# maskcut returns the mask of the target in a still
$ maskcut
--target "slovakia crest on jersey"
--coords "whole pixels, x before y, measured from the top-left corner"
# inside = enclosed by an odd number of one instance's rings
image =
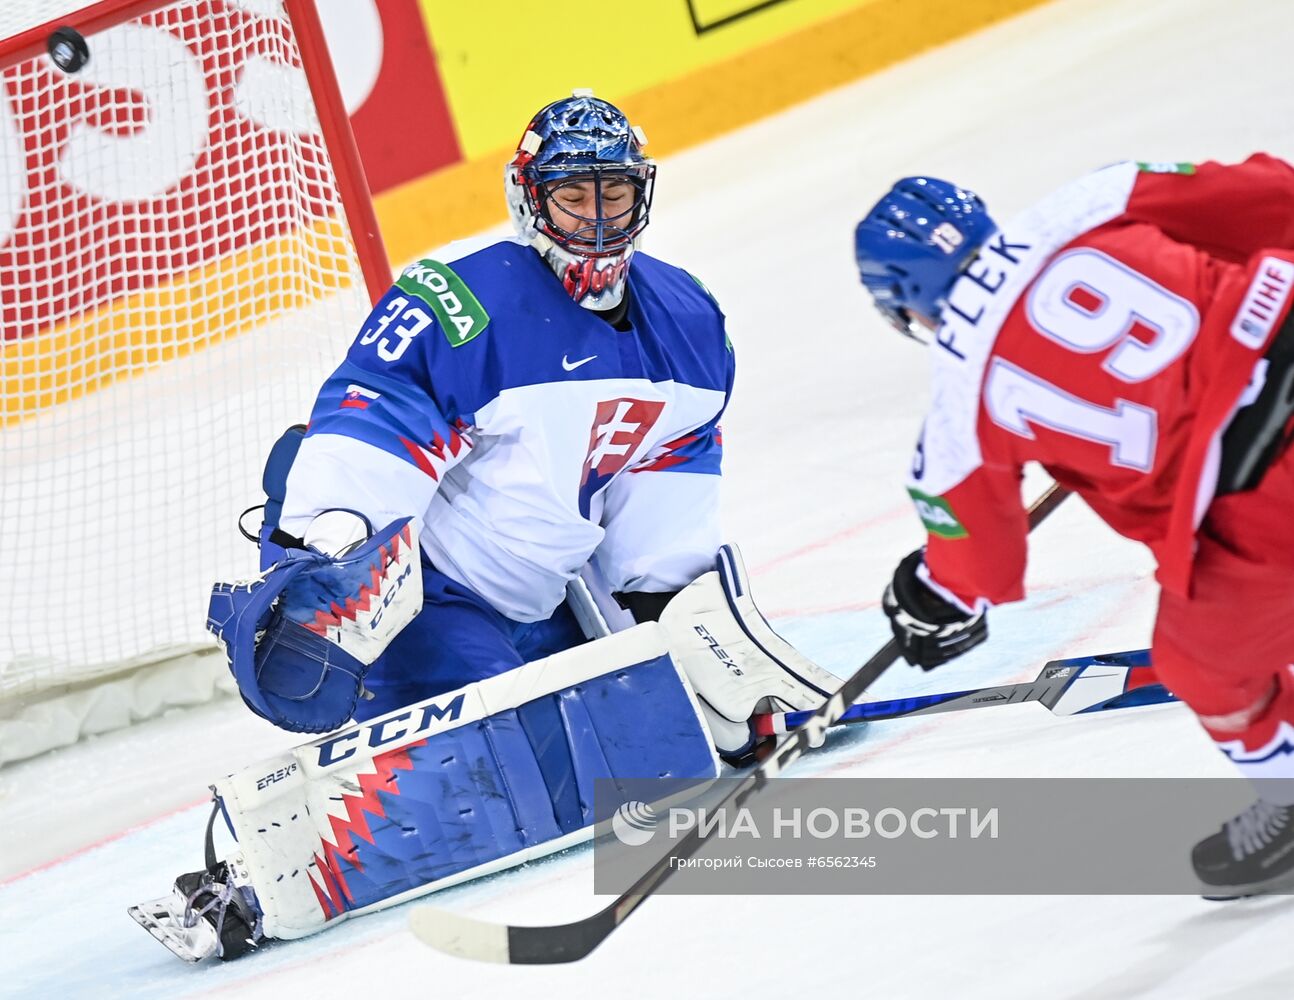
[[[582,516],[589,517],[592,497],[607,485],[630,461],[658,419],[664,408],[664,402],[627,398],[599,401],[591,430],[587,454],[583,467],[579,493],[579,509]]]
[[[370,402],[380,398],[380,393],[355,384],[349,384],[340,404],[340,408],[367,409]]]

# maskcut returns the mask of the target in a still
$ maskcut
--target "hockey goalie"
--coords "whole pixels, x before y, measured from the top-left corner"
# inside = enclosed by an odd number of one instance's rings
[[[702,780],[719,775],[718,753],[740,760],[751,751],[715,733],[751,732],[743,721],[758,711],[814,706],[822,699],[810,682],[829,686],[834,679],[777,637],[755,607],[738,552],[724,546],[715,566],[671,600],[657,622],[647,622],[358,723],[226,777],[213,786],[215,805],[207,832],[205,869],[178,877],[171,895],[129,908],[132,916],[175,954],[188,961],[237,957],[269,940],[298,938],[361,914],[572,846],[593,836],[593,782],[601,778],[672,778]],[[251,584],[218,584],[211,597],[211,623],[225,644],[241,693],[252,710],[288,728],[330,728],[330,712],[357,712],[371,665],[417,617],[426,558],[415,546],[411,522],[405,519],[335,560],[312,552],[284,560]],[[224,824],[237,845],[233,855],[217,859],[213,825]]]
[[[205,869],[178,878],[172,895],[131,909],[132,916],[182,958],[235,957],[267,940],[299,938],[338,921],[569,846],[591,835],[593,782],[599,778],[713,778],[722,758],[741,763],[757,750],[749,720],[755,712],[817,708],[839,683],[780,639],[759,615],[737,550],[719,544],[720,419],[732,391],[734,364],[722,313],[708,289],[686,272],[637,251],[649,214],[656,166],[643,152],[645,136],[614,106],[580,91],[541,110],[530,122],[504,175],[516,238],[409,266],[383,298],[318,396],[307,428],[290,429],[273,449],[263,477],[268,499],[260,535],[263,576],[250,583],[215,586],[207,625],[222,641],[243,699],[251,710],[279,727],[323,738],[216,782]],[[228,828],[237,850],[221,860],[213,847],[216,822]],[[605,585],[601,604],[577,584],[585,566]],[[629,626],[611,634],[608,614]]]

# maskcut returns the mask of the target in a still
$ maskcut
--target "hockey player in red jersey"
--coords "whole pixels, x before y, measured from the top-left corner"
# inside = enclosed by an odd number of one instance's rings
[[[976,195],[947,182],[919,176],[902,180],[858,223],[855,248],[861,278],[881,312],[899,329],[932,344],[932,403],[917,448],[908,486],[928,531],[928,545],[901,560],[882,602],[907,661],[929,670],[987,639],[986,609],[1023,598],[1027,526],[1019,487],[1024,463],[1035,460],[1121,534],[1150,546],[1162,589],[1151,654],[1160,679],[1195,711],[1208,734],[1250,779],[1294,779],[1294,449],[1288,447],[1294,422],[1294,167],[1268,155],[1255,155],[1240,165],[1118,163],[1072,183],[999,228]],[[1259,801],[1195,847],[1192,861],[1208,895],[1238,895],[1283,888],[1294,880],[1294,781],[1258,780]]]

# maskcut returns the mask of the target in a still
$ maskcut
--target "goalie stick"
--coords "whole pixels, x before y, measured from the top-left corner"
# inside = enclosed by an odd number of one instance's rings
[[[1000,705],[1038,702],[1056,715],[1072,715],[1171,702],[1178,700],[1155,677],[1147,649],[1047,661],[1034,681],[863,703],[851,706],[834,725],[843,725],[934,714]],[[810,710],[757,714],[753,720],[757,736],[782,735],[806,723],[813,714]]]
[[[691,857],[707,837],[699,824],[651,867],[632,886],[600,911],[577,921],[560,925],[516,926],[478,920],[432,906],[416,906],[410,917],[411,930],[420,941],[451,955],[505,964],[556,964],[576,961],[588,955],[634,912],[674,870],[670,859]],[[897,640],[891,639],[852,675],[802,726],[791,733],[716,806],[716,813],[738,807],[801,756],[900,656]],[[1030,531],[1041,523],[1069,494],[1055,483],[1030,506],[1028,518]]]

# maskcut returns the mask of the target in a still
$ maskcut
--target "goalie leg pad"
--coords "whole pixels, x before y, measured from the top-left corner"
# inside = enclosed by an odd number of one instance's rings
[[[227,778],[216,786],[263,912],[263,930],[268,937],[298,938],[351,915],[383,907],[557,850],[592,836],[593,783],[597,778],[654,777],[701,779],[717,776],[718,765],[694,695],[670,657],[663,633],[654,622],[533,663],[337,733]]]
[[[748,575],[737,547],[725,544],[718,552],[715,571],[703,575],[672,599],[659,620],[669,636],[671,650],[705,706],[719,749],[726,757],[744,754],[753,738],[747,722],[755,712],[815,709],[840,687],[841,680],[806,657],[776,633],[761,614],[752,597]]]

